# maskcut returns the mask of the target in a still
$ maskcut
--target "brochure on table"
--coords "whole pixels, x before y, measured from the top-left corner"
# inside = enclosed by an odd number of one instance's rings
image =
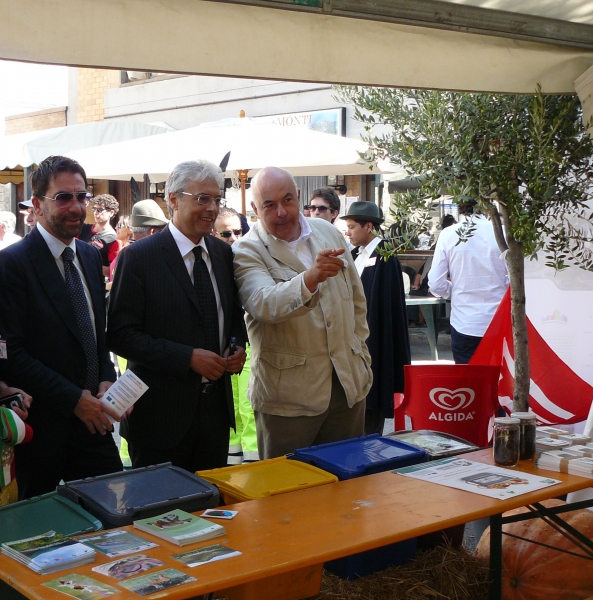
[[[506,499],[555,485],[561,481],[546,477],[515,471],[460,458],[446,458],[440,460],[416,465],[394,470],[393,472],[402,475],[498,499]]]

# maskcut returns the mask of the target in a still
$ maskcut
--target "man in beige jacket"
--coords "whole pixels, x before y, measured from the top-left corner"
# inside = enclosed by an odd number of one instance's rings
[[[372,384],[369,353],[365,343],[369,333],[366,318],[366,301],[361,282],[343,236],[329,223],[321,219],[307,219],[299,213],[299,197],[293,177],[282,169],[269,167],[259,172],[252,182],[253,208],[259,219],[249,232],[233,245],[235,274],[241,300],[246,311],[246,319],[252,351],[251,374],[248,395],[255,412],[259,450],[263,458],[277,457],[300,448],[362,435],[364,430],[365,397]]]

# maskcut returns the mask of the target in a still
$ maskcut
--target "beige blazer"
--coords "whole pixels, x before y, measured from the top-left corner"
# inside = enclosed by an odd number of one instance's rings
[[[366,301],[362,285],[342,234],[331,224],[321,219],[309,219],[312,233],[308,240],[313,257],[323,248],[342,247],[347,251],[342,255],[347,266],[336,276],[321,283],[311,299],[305,305],[302,294],[303,274],[306,268],[288,246],[267,233],[260,222],[256,222],[248,234],[233,244],[235,274],[241,300],[246,311],[246,320],[252,352],[248,396],[254,409],[264,413],[285,416],[311,416],[323,413],[329,405],[331,391],[332,365],[338,375],[350,406],[364,399],[372,383],[371,360],[365,341],[369,333],[366,317]]]

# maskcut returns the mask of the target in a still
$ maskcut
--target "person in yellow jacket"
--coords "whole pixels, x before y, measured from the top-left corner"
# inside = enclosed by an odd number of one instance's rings
[[[233,392],[235,412],[236,430],[231,429],[228,463],[230,465],[240,464],[244,462],[254,462],[259,460],[255,420],[253,409],[247,395],[247,390],[251,368],[250,367],[251,348],[247,344],[246,349],[247,358],[241,373],[231,377]]]
[[[235,465],[244,462],[253,462],[259,460],[255,422],[253,409],[247,397],[247,389],[250,371],[250,348],[247,344],[246,351],[246,361],[241,373],[231,376],[234,402],[236,430],[231,429],[229,445],[228,465]],[[229,207],[222,207],[215,222],[212,235],[231,245],[246,232],[240,216],[235,210]]]

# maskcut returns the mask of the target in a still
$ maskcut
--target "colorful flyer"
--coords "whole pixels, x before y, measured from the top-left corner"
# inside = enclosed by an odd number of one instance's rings
[[[134,576],[164,564],[161,560],[141,554],[137,554],[104,564],[93,567],[92,570],[96,572],[119,580]]]
[[[173,558],[191,567],[240,555],[243,553],[219,544],[215,544],[178,554],[172,555]]]
[[[111,597],[122,591],[84,575],[73,573],[41,584],[64,594],[80,600],[99,600]]]
[[[537,490],[557,484],[559,480],[512,470],[460,458],[447,458],[394,470],[394,473],[498,499],[505,499]]]
[[[88,536],[78,537],[77,540],[109,557],[114,557],[143,551],[159,546],[155,543],[121,529],[113,529]]]
[[[117,412],[118,415],[122,415],[148,390],[148,386],[128,368],[105,393],[101,398],[101,402]],[[109,419],[113,422],[113,419],[107,415]]]
[[[158,592],[187,583],[197,581],[197,579],[187,574],[177,570],[169,568],[149,574],[119,582],[121,586],[142,596]]]

